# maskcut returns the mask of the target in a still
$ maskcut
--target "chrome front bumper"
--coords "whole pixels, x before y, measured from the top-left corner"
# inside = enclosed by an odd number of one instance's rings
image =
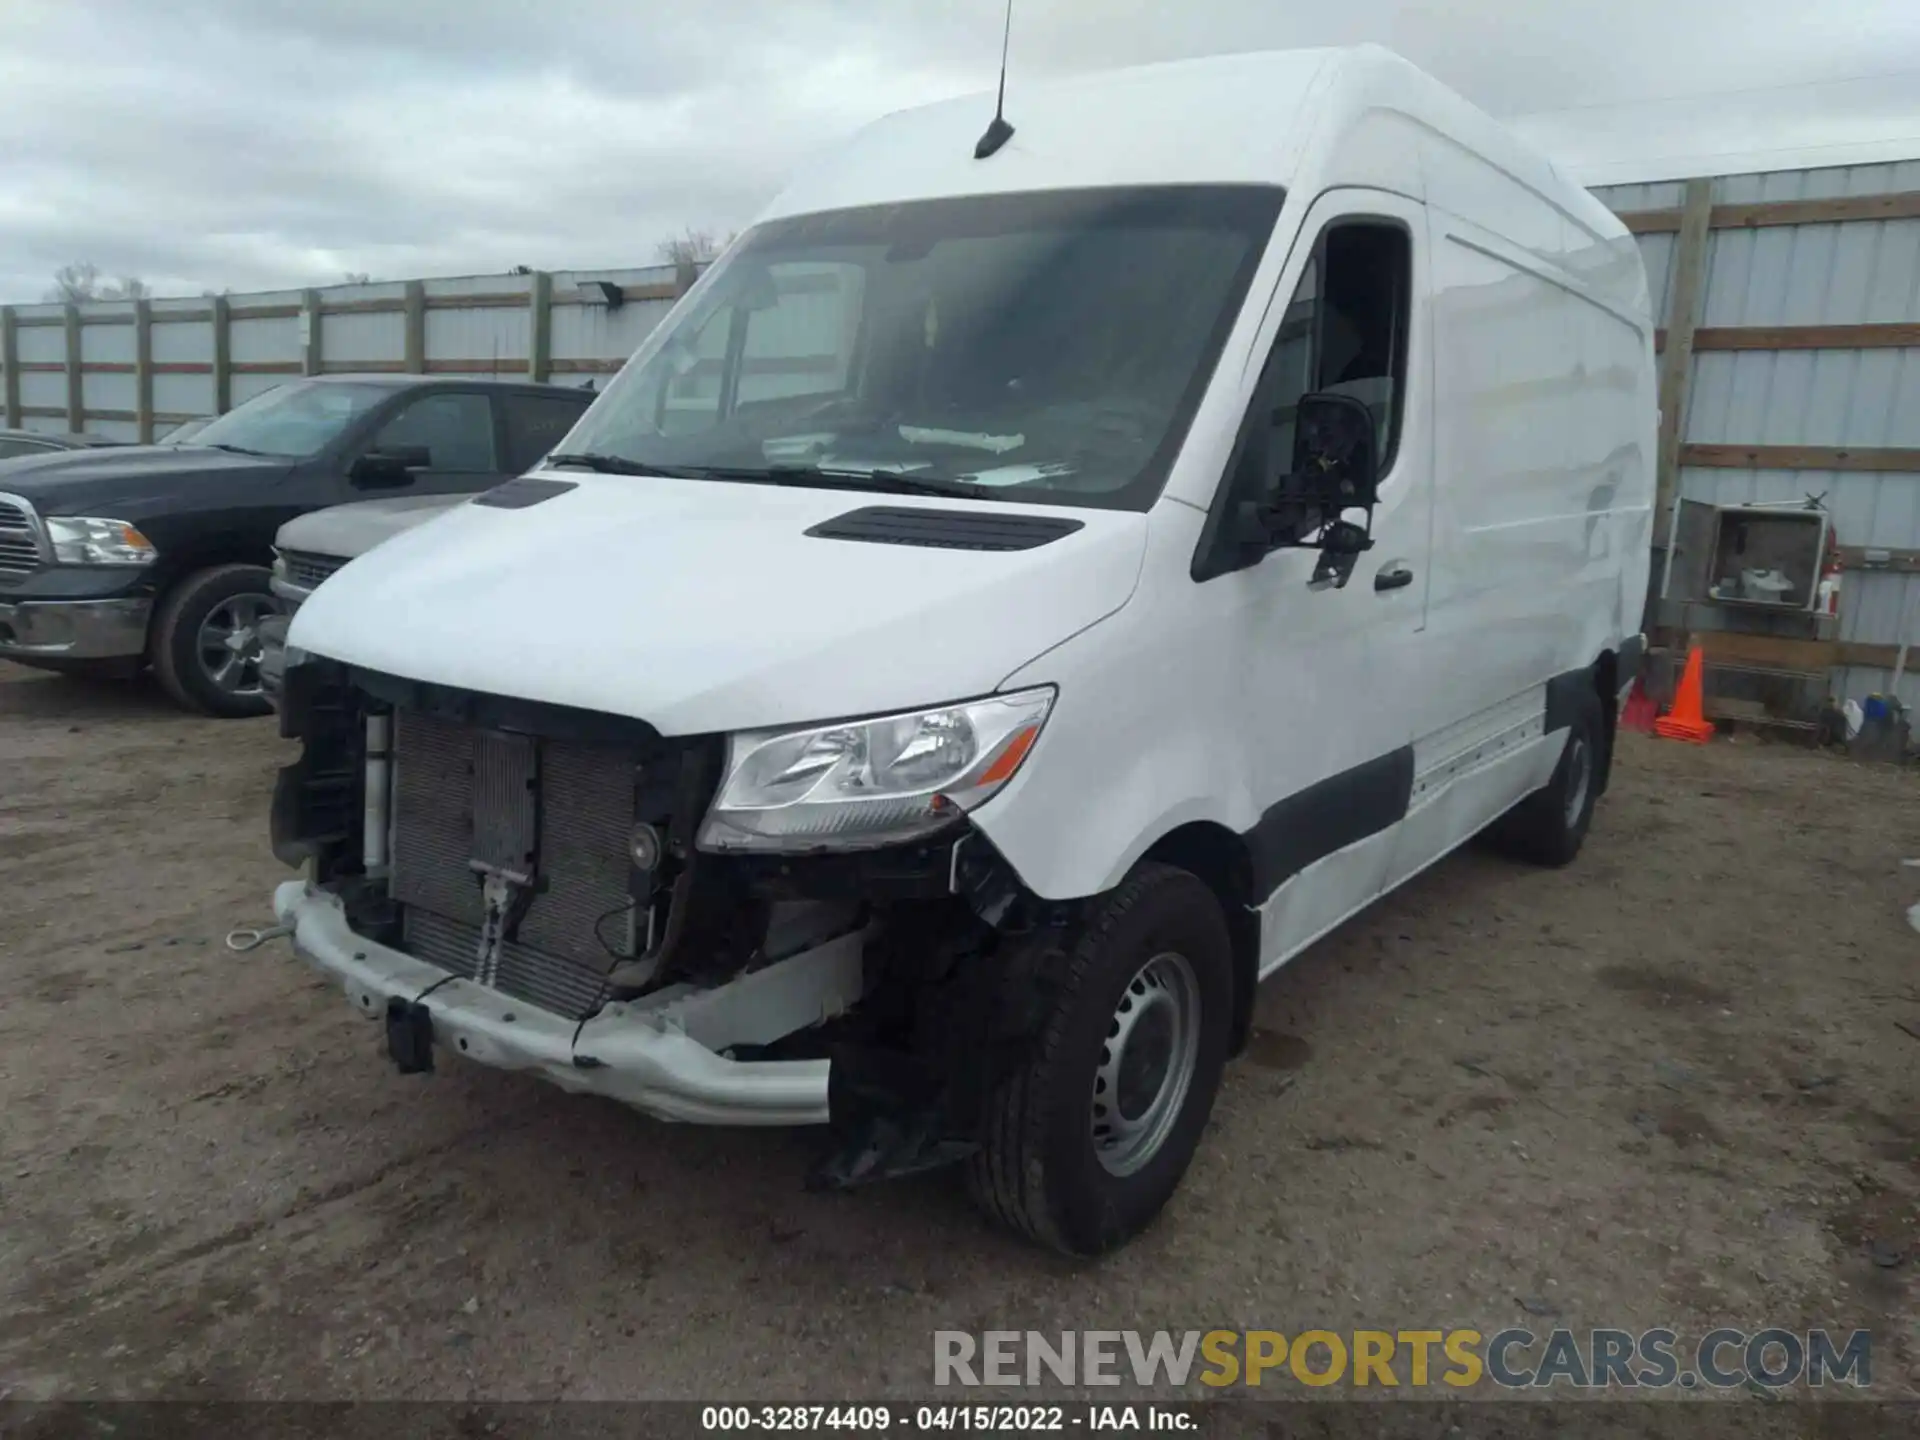
[[[287,615],[268,616],[257,627],[256,634],[260,647],[258,666],[262,692],[276,706],[283,690],[286,667],[304,657],[303,653],[287,645],[286,638],[291,617]]]
[[[638,1006],[611,1005],[581,1025],[354,934],[338,898],[296,880],[277,886],[273,902],[277,922],[289,928],[297,956],[342,986],[352,1003],[370,1017],[384,1017],[389,999],[425,1000],[436,1046],[499,1069],[531,1071],[567,1090],[607,1096],[661,1119],[721,1125],[799,1125],[827,1123],[829,1061],[740,1062],[727,1059],[686,1033],[669,1006],[645,1013]]]
[[[149,597],[105,600],[0,602],[0,657],[31,663],[36,660],[122,659],[144,655],[152,603]]]

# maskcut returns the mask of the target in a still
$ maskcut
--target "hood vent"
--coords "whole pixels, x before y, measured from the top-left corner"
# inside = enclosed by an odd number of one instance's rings
[[[806,536],[869,543],[980,551],[1020,551],[1040,547],[1083,528],[1082,522],[1074,519],[980,511],[958,511],[880,506],[857,509],[808,529]]]
[[[512,479],[474,497],[472,503],[476,505],[510,509],[526,508],[578,487],[577,482],[563,481],[528,476]]]

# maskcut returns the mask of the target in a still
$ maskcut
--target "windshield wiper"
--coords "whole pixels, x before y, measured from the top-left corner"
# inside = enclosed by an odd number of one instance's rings
[[[940,477],[904,474],[887,470],[857,470],[825,469],[811,465],[788,464],[765,467],[742,467],[724,466],[702,467],[700,473],[708,478],[798,487],[874,491],[909,495],[978,496],[981,487],[962,480]]]
[[[549,455],[543,463],[547,467],[573,466],[605,474],[655,476],[665,478],[700,479],[708,477],[705,469],[634,461],[623,457],[600,453],[582,452]]]
[[[675,465],[638,461],[605,453],[585,452],[550,455],[544,463],[550,467],[575,466],[600,473],[686,479],[703,479],[829,489],[875,491],[900,494],[950,496],[979,494],[979,487],[957,479],[903,474],[886,470],[823,469],[813,465],[785,464],[762,467],[717,465]]]
[[[267,457],[269,453],[262,451],[219,442],[202,442],[203,448],[212,448],[233,454],[256,457]]]

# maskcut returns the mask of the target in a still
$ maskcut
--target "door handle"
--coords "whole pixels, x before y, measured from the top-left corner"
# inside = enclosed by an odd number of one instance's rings
[[[1412,585],[1415,575],[1403,562],[1391,562],[1376,573],[1374,584],[1375,592],[1383,592],[1397,589]]]

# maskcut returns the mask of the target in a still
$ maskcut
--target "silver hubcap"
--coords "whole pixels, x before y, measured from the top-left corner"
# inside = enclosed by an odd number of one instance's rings
[[[202,673],[217,690],[236,696],[258,695],[261,691],[259,668],[261,645],[258,632],[260,623],[277,611],[272,596],[244,593],[218,602],[202,621],[196,639],[196,650]]]
[[[1576,825],[1585,805],[1592,776],[1591,748],[1583,738],[1576,736],[1570,740],[1568,759],[1568,797],[1566,806],[1565,823],[1569,829]]]
[[[1102,1048],[1091,1099],[1091,1126],[1094,1149],[1104,1169],[1118,1177],[1133,1173],[1150,1161],[1171,1133],[1190,1088],[1197,1062],[1200,1031],[1200,989],[1190,964],[1183,956],[1170,952],[1154,956],[1136,973],[1121,997]]]

